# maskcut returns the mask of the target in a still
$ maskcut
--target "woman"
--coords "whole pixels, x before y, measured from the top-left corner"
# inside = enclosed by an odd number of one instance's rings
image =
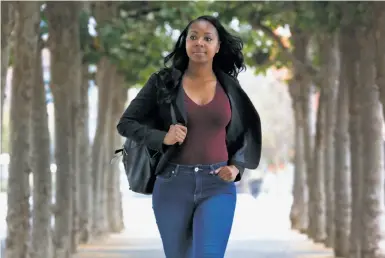
[[[239,38],[229,34],[216,18],[209,16],[202,16],[192,21],[181,34],[172,53],[165,58],[165,64],[172,60],[172,66],[152,75],[146,84],[131,103],[122,116],[117,127],[120,134],[125,137],[130,137],[154,150],[162,155],[156,170],[157,177],[152,196],[154,213],[161,236],[166,258],[220,258],[224,257],[232,225],[236,203],[236,188],[234,182],[239,181],[245,168],[255,169],[259,163],[261,147],[261,129],[259,116],[249,99],[238,83],[237,76],[240,71],[245,68],[242,52],[243,43]],[[175,108],[177,124],[173,124],[170,105]],[[149,127],[143,123],[149,120],[154,121],[155,126]]]

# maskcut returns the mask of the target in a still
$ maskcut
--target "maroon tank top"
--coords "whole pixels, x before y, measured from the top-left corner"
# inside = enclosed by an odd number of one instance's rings
[[[206,164],[211,164],[229,160],[228,157],[226,142],[226,127],[229,123],[231,118],[231,109],[229,100],[221,85],[217,82],[215,93],[213,100],[205,105],[198,105],[185,94],[184,95],[184,101],[187,113],[188,127],[187,135],[179,151],[170,161],[174,163],[187,165]]]

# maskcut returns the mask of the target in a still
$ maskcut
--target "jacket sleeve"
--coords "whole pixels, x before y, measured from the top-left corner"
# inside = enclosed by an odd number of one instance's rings
[[[243,128],[245,129],[234,147],[235,150],[228,163],[237,167],[239,171],[239,173],[234,181],[240,181],[245,170],[245,168],[252,169],[252,170],[257,168],[259,164],[261,156],[262,137],[261,128],[261,124],[260,117],[254,106],[245,92],[241,88],[238,82],[239,90],[240,94],[243,95],[243,100],[245,101],[240,101],[240,108],[238,109],[243,111],[238,113],[241,117]]]
[[[245,168],[253,169],[257,168],[260,160],[261,154],[261,131],[257,127],[253,129],[249,130],[243,133],[241,144],[237,150],[231,158],[229,164],[238,167],[239,173],[236,178],[234,182],[241,180],[242,176],[244,172]]]
[[[153,115],[157,108],[157,92],[156,94],[157,86],[157,74],[152,74],[150,78],[129,105],[118,122],[117,129],[120,135],[124,137],[131,138],[141,144],[145,144],[149,148],[163,153],[163,142],[164,138],[167,133],[166,131],[158,130],[142,123]]]
[[[241,160],[243,159],[243,155],[244,147],[246,146],[244,146],[238,150],[233,156],[231,160],[229,161],[229,165],[233,165],[239,170],[239,174],[236,177],[235,182],[240,181],[245,170],[245,164],[237,160]]]

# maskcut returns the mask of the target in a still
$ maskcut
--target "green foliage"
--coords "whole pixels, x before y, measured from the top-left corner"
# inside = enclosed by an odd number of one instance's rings
[[[287,26],[314,34],[319,33],[330,33],[340,28],[342,24],[346,24],[362,18],[369,4],[364,2],[356,2],[312,1],[308,2],[270,1],[243,2],[237,1],[226,2],[222,1],[168,1],[164,2],[150,1],[140,2],[128,1],[119,3],[118,15],[105,22],[98,24],[96,37],[91,37],[88,32],[88,26],[89,14],[82,13],[80,26],[82,47],[87,62],[96,63],[102,55],[106,55],[118,66],[119,72],[125,76],[127,82],[141,84],[148,78],[149,74],[163,67],[163,57],[171,51],[175,42],[175,37],[193,19],[204,14],[218,16],[225,27],[235,34],[240,36],[244,42],[244,54],[247,65],[256,68],[256,73],[263,73],[272,66],[278,68],[292,65],[282,51],[291,51],[292,45],[290,39],[286,39],[285,46],[286,50],[282,50],[276,39],[261,31],[261,26],[273,33],[280,26]],[[318,66],[318,55],[313,56],[313,65]]]
[[[162,66],[162,52],[167,49],[170,49],[172,44],[171,35],[165,29],[153,22],[143,22],[139,23],[132,22],[126,19],[127,20],[117,20],[113,25],[105,26],[105,29],[103,38],[109,38],[105,46],[112,61],[113,62],[118,65],[120,72],[126,77],[127,81],[134,82],[141,81],[147,79],[149,73],[151,73],[158,69]]]
[[[80,46],[83,53],[83,63],[96,64],[100,59],[102,55],[98,50],[97,52],[97,44],[96,46],[97,41],[96,38],[91,36],[89,32],[88,24],[91,17],[90,13],[89,13],[83,9],[80,13],[80,17],[79,18],[80,22],[79,26],[80,40]]]
[[[121,11],[118,18],[110,20],[98,28],[98,51],[108,56],[113,63],[117,65],[119,72],[123,74],[128,82],[136,82],[144,80],[147,74],[153,72],[160,67],[162,56],[162,50],[168,45],[170,38],[164,33],[155,33],[159,30],[159,26],[156,22],[146,19],[136,19],[127,17],[127,12]]]
[[[255,30],[250,26],[249,17],[254,17],[258,14],[261,18],[265,18],[268,14],[272,13],[273,5],[278,5],[267,2],[243,2],[171,1],[169,2],[145,2],[141,4],[137,2],[122,2],[119,6],[118,16],[98,25],[97,30],[98,34],[96,39],[88,35],[88,14],[82,13],[81,21],[81,34],[82,48],[85,53],[85,59],[89,62],[96,62],[102,55],[106,55],[119,67],[119,72],[123,74],[128,82],[142,83],[148,78],[149,74],[163,67],[163,57],[171,51],[175,42],[175,36],[193,19],[204,14],[218,16],[226,28],[241,37],[244,42],[245,61],[250,66],[256,67],[258,72],[264,72],[272,65],[281,66],[285,64],[278,51],[274,41],[262,33]],[[238,26],[233,27],[234,21],[239,21]],[[269,3],[269,8],[265,7]]]
[[[213,7],[218,11],[220,20],[227,23],[238,22],[239,24],[239,33],[245,44],[244,48],[245,60],[247,65],[255,68],[256,73],[264,73],[272,66],[279,68],[287,64],[287,60],[283,58],[276,42],[270,37],[261,31],[256,29],[254,25],[257,24],[262,24],[272,30],[285,23],[283,19],[287,13],[287,2],[280,2],[261,1],[257,2],[214,2]]]
[[[202,15],[213,15],[218,17],[226,28],[235,34],[241,37],[244,42],[244,53],[246,64],[255,68],[256,73],[263,73],[273,66],[278,68],[291,65],[291,61],[286,59],[280,46],[275,39],[260,30],[260,25],[273,32],[280,26],[288,26],[315,34],[320,33],[328,33],[338,30],[341,26],[353,23],[359,23],[365,25],[370,17],[370,2],[346,2],[324,1],[294,2],[284,1],[195,1],[131,1],[111,2],[111,5],[117,5],[117,14],[106,21],[98,21],[96,37],[89,34],[89,21],[93,14],[83,10],[80,14],[80,42],[83,53],[83,63],[96,64],[102,56],[108,56],[113,63],[117,65],[119,72],[124,75],[129,84],[142,84],[151,73],[163,67],[163,57],[173,49],[176,37],[185,26],[192,20]],[[41,36],[48,33],[47,21],[44,11],[45,5],[42,1],[41,21]],[[286,39],[289,44],[285,44],[287,51],[291,51],[292,45],[290,39]],[[313,63],[314,67],[318,65],[318,56],[314,54]],[[10,61],[12,63],[12,50]]]
[[[113,63],[117,65],[120,73],[123,74],[128,82],[141,83],[148,79],[150,74],[163,67],[163,59],[173,48],[175,41],[173,37],[175,30],[180,30],[186,26],[190,20],[201,14],[208,5],[204,2],[146,2],[144,7],[134,2],[123,2],[119,7],[118,16],[98,26],[98,37],[93,41],[97,41],[96,48],[97,52],[103,55],[107,55]]]

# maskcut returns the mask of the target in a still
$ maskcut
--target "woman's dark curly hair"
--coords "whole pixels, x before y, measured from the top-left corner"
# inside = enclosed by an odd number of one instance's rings
[[[220,45],[219,52],[214,56],[213,67],[214,72],[221,71],[235,78],[236,78],[241,71],[246,69],[244,62],[243,52],[242,54],[243,44],[241,38],[230,34],[223,26],[218,19],[212,16],[201,16],[191,21],[181,33],[172,52],[164,58],[164,65],[167,68],[160,73],[161,77],[164,82],[166,87],[161,87],[160,92],[161,97],[164,101],[169,102],[173,91],[176,90],[176,85],[171,85],[170,83],[175,75],[175,70],[180,73],[184,73],[188,66],[189,60],[186,50],[186,39],[190,25],[197,21],[206,21],[212,24],[216,29],[218,34]],[[166,65],[171,61],[171,67]],[[169,96],[167,99],[166,101],[165,96]]]

